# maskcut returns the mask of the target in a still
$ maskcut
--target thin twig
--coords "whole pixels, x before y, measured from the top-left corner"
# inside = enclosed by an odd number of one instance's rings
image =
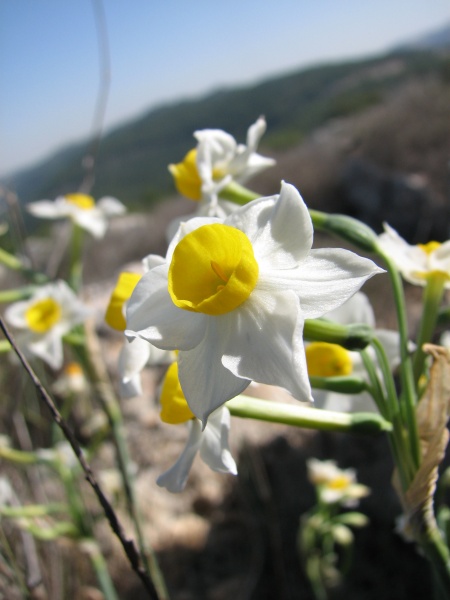
[[[114,533],[118,538],[133,569],[140,578],[146,589],[149,593],[149,597],[154,600],[158,600],[158,596],[153,583],[144,570],[141,565],[141,558],[133,540],[127,537],[117,515],[112,506],[104,494],[84,456],[83,452],[73,433],[64,420],[55,405],[52,399],[35,373],[23,354],[17,346],[13,337],[6,326],[2,318],[0,318],[0,327],[16,353],[24,368],[30,377],[39,395],[50,411],[55,423],[59,426],[72,448],[85,474],[86,479],[94,491],[101,505]]]
[[[92,0],[92,4],[97,35],[99,64],[99,84],[93,118],[91,140],[87,151],[82,160],[82,165],[85,170],[85,175],[79,191],[85,193],[89,193],[94,183],[95,177],[95,164],[101,142],[103,126],[109,94],[111,72],[108,33],[104,8],[102,0]]]

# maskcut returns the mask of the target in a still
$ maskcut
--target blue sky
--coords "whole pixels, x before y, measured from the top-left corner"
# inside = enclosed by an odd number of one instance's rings
[[[446,0],[282,0],[275,1],[235,0],[216,2],[209,0],[103,0],[110,49],[111,81],[105,123],[107,128],[136,116],[161,102],[201,95],[222,85],[247,84],[265,77],[320,62],[373,54],[384,50],[399,42],[450,23],[450,2]],[[99,57],[93,5],[96,0],[0,0],[0,174],[40,161],[66,143],[85,139],[90,134],[99,83]]]

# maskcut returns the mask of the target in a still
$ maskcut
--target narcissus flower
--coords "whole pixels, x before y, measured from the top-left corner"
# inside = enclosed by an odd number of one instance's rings
[[[141,377],[141,370],[148,364],[168,364],[176,360],[173,352],[160,349],[137,337],[130,338],[124,344],[119,354],[118,369],[120,380],[120,395],[124,398],[130,398],[142,394]],[[125,306],[142,275],[135,272],[122,272],[119,276],[115,287],[111,295],[105,316],[106,323],[111,327],[119,331],[124,331],[126,327],[125,314]],[[147,264],[147,259],[143,259],[144,267],[147,271],[155,263]],[[161,264],[158,260],[156,264]]]
[[[90,233],[97,238],[102,238],[105,234],[109,218],[121,215],[127,211],[125,207],[118,199],[111,197],[103,197],[96,204],[92,196],[79,193],[75,193],[57,197],[55,201],[44,200],[28,204],[27,209],[31,214],[39,218],[50,219],[69,218],[76,224]]]
[[[173,466],[157,478],[157,484],[171,492],[180,492],[185,486],[188,475],[196,455],[199,453],[201,458],[212,470],[222,473],[236,474],[238,469],[229,449],[228,438],[230,423],[230,414],[226,407],[220,408],[211,414],[207,424],[203,432],[200,421],[194,417],[188,406],[180,385],[178,377],[178,366],[175,361],[169,368],[164,381],[161,394],[161,418],[164,422],[172,424],[188,423],[189,429],[189,435],[185,448]]]
[[[76,325],[82,323],[91,312],[77,297],[64,281],[58,281],[38,288],[31,298],[25,301],[16,302],[8,307],[5,313],[5,317],[9,323],[20,331],[18,342],[23,345],[33,354],[39,357],[50,365],[54,369],[59,369],[63,362],[63,349],[62,338]]]
[[[309,213],[297,190],[291,185],[283,184],[280,195],[258,199],[244,206],[225,219],[195,218],[181,225],[168,250],[165,263],[150,270],[138,283],[127,305],[127,335],[140,337],[163,349],[179,349],[179,375],[182,389],[191,410],[204,424],[210,413],[243,391],[251,381],[284,387],[295,397],[303,401],[312,400],[306,365],[302,335],[305,318],[316,318],[340,305],[358,290],[368,278],[383,271],[371,261],[346,250],[330,249],[311,250],[313,231]]]
[[[333,460],[322,461],[312,458],[307,461],[308,477],[311,482],[316,486],[320,500],[327,504],[333,504],[338,503],[344,506],[356,506],[360,499],[368,495],[371,491],[367,486],[357,483],[356,478],[356,472],[352,469],[340,469]]]
[[[222,130],[216,129],[208,129],[196,131],[194,135],[198,142],[197,147],[189,151],[181,163],[169,165],[169,169],[174,178],[177,189],[182,194],[193,200],[200,201],[204,195],[209,195],[217,191],[217,185],[224,184],[232,180],[243,183],[259,172],[275,164],[274,159],[262,156],[256,152],[259,142],[266,129],[266,122],[262,116],[248,129],[246,145],[237,143],[231,135]]]
[[[450,289],[450,240],[443,243],[432,241],[425,244],[409,245],[390,225],[384,224],[385,232],[379,236],[378,243],[381,249],[388,255],[389,255],[406,281],[416,285],[425,286],[429,278],[433,276],[441,276],[445,281],[445,288]]]
[[[306,356],[309,376],[328,377],[351,376],[365,380],[368,378],[360,352],[350,351],[336,344],[321,342],[313,342],[306,345]],[[367,324],[374,328],[376,335],[383,346],[392,369],[396,368],[400,361],[400,337],[397,331],[382,329],[375,329],[375,316],[371,305],[366,295],[359,291],[340,307],[324,315],[325,318],[343,325],[350,325],[356,323]],[[349,412],[378,412],[370,393],[352,394],[344,394],[316,389],[313,394],[316,407],[334,411]],[[369,347],[367,352],[375,364],[377,363],[375,351]]]

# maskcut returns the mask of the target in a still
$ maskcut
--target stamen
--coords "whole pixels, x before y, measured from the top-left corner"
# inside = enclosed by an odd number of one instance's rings
[[[220,265],[216,262],[212,260],[210,261],[211,267],[214,272],[225,284],[228,283],[228,279],[229,279],[225,274],[223,270]],[[218,286],[223,289],[224,286]]]

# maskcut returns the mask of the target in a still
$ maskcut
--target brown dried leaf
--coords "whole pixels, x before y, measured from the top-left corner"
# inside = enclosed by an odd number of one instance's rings
[[[438,468],[444,457],[449,435],[446,425],[449,417],[450,405],[450,352],[445,348],[429,344],[423,347],[425,352],[431,355],[433,359],[428,385],[418,405],[416,412],[422,459],[421,464],[410,486],[406,492],[400,494],[405,512],[405,516],[416,537],[421,535],[425,529],[436,526],[433,509],[433,500],[438,474]]]

